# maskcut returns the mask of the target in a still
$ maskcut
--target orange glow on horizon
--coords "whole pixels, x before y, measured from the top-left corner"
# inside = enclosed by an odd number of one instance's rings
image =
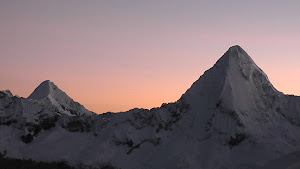
[[[102,79],[93,79],[93,77],[86,76],[80,81],[75,77],[71,77],[62,80],[60,77],[55,77],[59,80],[52,80],[60,89],[64,91],[72,98],[76,101],[84,105],[88,109],[97,113],[126,111],[133,108],[143,108],[150,109],[154,107],[158,107],[163,103],[173,102],[179,99],[183,93],[187,90],[198,77],[194,72],[193,76],[172,76],[164,78],[158,77],[147,78],[136,80],[132,76],[118,78],[114,77]],[[300,82],[300,78],[290,78],[293,77],[297,77],[298,72],[296,67],[287,68],[288,75],[279,69],[275,69],[276,66],[266,67],[262,67],[258,64],[267,74],[271,82],[278,90],[288,94],[300,95],[300,91],[298,85]],[[38,81],[30,82],[29,80],[21,81],[17,83],[1,83],[1,85],[6,86],[15,94],[26,97],[43,81]]]
[[[230,46],[239,45],[248,53],[262,70],[268,75],[271,82],[278,90],[288,94],[300,95],[300,78],[297,78],[300,72],[299,64],[300,60],[300,32],[299,11],[300,1],[271,3],[262,1],[237,1],[233,2],[221,1],[217,3],[210,1],[194,1],[188,3],[184,1],[175,1],[171,3],[158,1],[94,1],[90,2],[80,1],[69,3],[62,1],[0,1],[0,8],[0,90],[10,89],[13,93],[26,98],[43,80],[50,80],[73,99],[92,111],[99,113],[110,111],[114,112],[125,111],[135,107],[144,108],[158,107],[165,102],[174,102],[208,69],[222,56]]]

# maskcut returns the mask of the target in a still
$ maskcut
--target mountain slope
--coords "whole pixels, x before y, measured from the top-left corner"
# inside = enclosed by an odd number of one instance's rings
[[[76,102],[72,99],[64,92],[59,89],[54,83],[48,80],[42,82],[27,99],[31,99],[45,102],[45,104],[50,104],[54,106],[61,112],[70,115],[80,115],[85,114],[90,115],[94,114],[83,107],[83,106]]]
[[[214,66],[203,74],[182,96],[177,102],[164,104],[159,108],[154,108],[150,110],[142,109],[133,109],[126,112],[91,115],[82,111],[82,107],[73,106],[73,100],[49,81],[44,82],[26,99],[13,96],[8,92],[0,92],[0,113],[1,117],[0,134],[0,152],[6,151],[6,156],[13,158],[28,158],[40,161],[67,161],[73,165],[81,164],[96,166],[102,166],[106,164],[121,168],[197,168],[210,169],[221,168],[225,169],[236,168],[246,169],[261,168],[272,165],[272,161],[284,157],[284,162],[287,154],[300,151],[300,98],[295,96],[288,96],[276,90],[270,82],[264,72],[258,67],[247,53],[240,46],[233,46],[220,58]],[[32,116],[36,118],[23,118]],[[71,109],[77,113],[72,113]]]
[[[281,120],[281,117],[274,117],[280,115],[275,110],[279,107],[274,107],[281,98],[285,96],[274,88],[263,71],[258,67],[244,50],[238,46],[233,46],[218,60],[216,64],[191,86],[191,87],[184,95],[192,107],[194,111],[202,112],[195,115],[204,123],[208,121],[209,119],[213,121],[216,116],[221,116],[226,115],[231,117],[240,129],[245,128],[258,135],[255,123],[260,123],[269,122],[268,117],[272,116],[274,120]],[[223,130],[223,126],[219,126],[219,128]],[[288,112],[285,113],[289,116]],[[232,131],[232,128],[228,129]]]
[[[182,97],[190,104],[191,109],[185,119],[180,122],[185,134],[189,137],[194,137],[206,146],[198,146],[201,153],[196,159],[200,160],[201,158],[205,157],[202,164],[204,168],[219,168],[221,164],[216,164],[215,161],[227,161],[234,164],[223,164],[232,166],[227,168],[240,168],[235,165],[246,167],[242,164],[262,165],[270,159],[278,157],[282,153],[297,150],[299,149],[299,125],[296,124],[299,120],[299,111],[298,106],[300,102],[300,97],[286,96],[274,88],[263,71],[257,66],[246,52],[238,46],[233,46],[222,56],[212,68],[204,73],[191,87]],[[196,151],[192,156],[190,151],[187,158],[194,158]],[[293,100],[293,102],[289,102],[286,100]],[[234,161],[236,158],[241,160]]]

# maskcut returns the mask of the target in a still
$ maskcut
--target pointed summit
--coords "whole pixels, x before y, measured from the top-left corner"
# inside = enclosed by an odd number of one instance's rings
[[[227,54],[232,57],[242,56],[249,57],[251,57],[245,52],[246,51],[242,49],[239,45],[234,45],[236,46],[231,46],[227,51],[225,54]]]
[[[232,129],[240,130],[242,126],[250,126],[249,129],[255,131],[255,129],[251,127],[251,123],[263,112],[264,112],[273,101],[266,96],[275,98],[280,94],[273,86],[268,79],[266,74],[258,67],[247,53],[239,46],[234,46],[229,48],[227,52],[220,58],[214,66],[203,74],[187,91],[184,96],[196,113],[194,119],[198,119],[199,123],[204,123],[210,116],[212,112],[216,112],[218,111],[225,112],[234,117],[232,124]],[[218,118],[222,118],[220,113]],[[253,117],[253,119],[249,119],[248,117]],[[218,126],[221,128],[225,126]],[[230,130],[225,132],[231,132]]]
[[[253,66],[257,67],[253,60],[252,59],[246,52],[246,51],[241,48],[240,46],[236,45],[231,47],[224,53],[224,55],[217,61],[216,65],[222,65],[222,67],[226,67],[228,66],[232,67],[233,65],[237,65],[241,67],[241,66],[243,67],[248,66],[248,67],[252,65]]]
[[[241,53],[247,53],[238,45],[233,45],[235,46],[231,46],[228,50],[229,51],[233,51]]]
[[[54,90],[57,89],[58,89],[56,85],[52,82],[50,80],[46,80],[42,82],[34,91],[28,98],[29,99],[40,100],[46,98],[52,94],[53,94]]]
[[[225,56],[227,56],[231,59],[235,59],[241,61],[239,62],[243,62],[254,63],[254,62],[251,57],[247,54],[245,50],[243,50],[240,46],[236,45],[231,47],[230,47],[226,53],[225,52]]]
[[[270,86],[272,90],[276,91],[268,79],[267,75],[259,68],[248,54],[239,46],[235,44],[235,46],[230,47],[216,63],[213,67],[204,73],[191,87],[187,92],[191,94],[200,92],[201,91],[195,92],[197,90],[203,90],[202,93],[206,93],[206,91],[211,91],[207,95],[211,96],[211,93],[214,93],[218,91],[222,93],[216,93],[216,96],[228,91],[223,91],[228,88],[232,93],[232,90],[236,90],[242,88],[249,88],[247,87],[256,88],[260,88],[263,86]],[[244,93],[242,90],[240,92]]]
[[[49,80],[46,80],[41,83],[28,98],[29,99],[40,101],[49,104],[53,105],[59,112],[70,115],[77,115],[86,114],[90,115],[95,113],[89,111],[82,106],[82,105],[77,102],[76,102],[71,98],[64,92],[57,87],[54,83]]]

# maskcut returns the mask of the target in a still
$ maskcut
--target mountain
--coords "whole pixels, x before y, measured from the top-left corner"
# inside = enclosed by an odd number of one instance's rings
[[[217,168],[228,169],[237,168],[241,169],[272,168],[281,167],[285,168],[298,166],[300,147],[300,97],[283,94],[274,88],[267,76],[254,62],[248,54],[239,46],[233,46],[220,58],[212,68],[208,70],[183,94],[179,100],[173,103],[164,104],[160,107],[149,110],[145,109],[133,109],[126,112],[101,114],[97,115],[90,112],[78,105],[62,91],[50,81],[43,82],[27,99],[14,96],[8,91],[0,91],[0,114],[1,120],[0,131],[0,152],[5,158],[26,159],[48,162],[55,161],[66,161],[73,166],[103,168],[170,168],[213,169]]]
[[[194,114],[193,119],[197,119],[203,124],[210,120],[212,124],[216,123],[214,130],[227,133],[231,132],[235,133],[245,131],[249,134],[257,136],[266,136],[269,132],[268,128],[274,127],[284,119],[288,119],[291,124],[299,124],[298,109],[296,107],[298,107],[300,103],[298,97],[285,96],[284,94],[275,89],[264,72],[256,65],[248,54],[239,46],[233,46],[223,55],[211,69],[204,73],[202,77],[198,79],[184,95],[184,96],[193,109],[193,111],[202,112]],[[222,124],[218,124],[218,121],[225,122],[227,118],[229,126],[223,126]],[[289,107],[295,107],[295,109]]]
[[[83,107],[83,106],[76,102],[72,99],[64,92],[59,89],[54,83],[48,80],[47,80],[43,82],[42,82],[27,99],[31,99],[39,101],[43,101],[45,104],[49,104],[56,107],[58,111],[69,115],[80,115],[85,114],[89,115],[94,114]]]

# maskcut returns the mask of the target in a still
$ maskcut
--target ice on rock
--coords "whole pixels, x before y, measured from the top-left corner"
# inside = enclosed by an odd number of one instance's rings
[[[8,90],[4,90],[0,91],[0,95],[4,97],[4,95],[8,96],[9,97],[13,97],[13,95],[10,90],[6,89]]]
[[[267,76],[241,47],[237,45],[229,48],[227,52],[188,89],[177,102],[164,104],[159,108],[154,108],[150,110],[142,109],[133,109],[125,112],[94,115],[72,99],[52,82],[44,81],[27,99],[14,97],[8,92],[0,92],[0,115],[2,120],[0,127],[0,152],[6,151],[8,157],[19,158],[30,158],[34,160],[49,161],[67,161],[73,165],[80,164],[97,166],[108,163],[115,167],[124,168],[188,168],[192,169],[239,168],[247,169],[260,168],[277,168],[274,164],[283,161],[285,166],[299,166],[294,152],[300,152],[300,97],[285,95],[274,88]],[[32,135],[26,145],[21,139],[25,131],[29,131]],[[287,164],[291,160],[293,164]]]
[[[76,102],[71,98],[64,92],[57,87],[54,83],[49,80],[46,80],[40,84],[28,98],[29,99],[40,101],[51,104],[56,107],[59,111],[65,114],[72,115],[80,114],[93,115],[94,113],[89,111],[83,107],[83,106]]]

